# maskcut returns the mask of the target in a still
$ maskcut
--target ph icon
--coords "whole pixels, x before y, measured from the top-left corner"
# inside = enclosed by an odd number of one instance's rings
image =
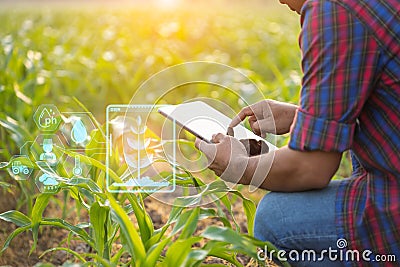
[[[60,113],[56,106],[52,104],[44,104],[39,106],[34,115],[34,120],[36,124],[41,131],[52,131],[52,132],[57,130],[61,121],[61,118]]]

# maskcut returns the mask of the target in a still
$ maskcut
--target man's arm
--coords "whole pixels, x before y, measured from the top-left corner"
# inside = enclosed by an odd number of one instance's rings
[[[341,153],[335,152],[312,151],[308,152],[292,150],[286,146],[275,151],[255,157],[249,158],[248,164],[243,179],[243,184],[252,184],[271,191],[284,191],[288,192],[299,191],[303,191],[313,189],[321,189],[327,186],[338,168],[341,160]],[[272,160],[272,166],[267,174],[264,167],[270,165]]]
[[[258,156],[252,157],[248,157],[246,151],[241,143],[235,138],[221,134],[218,134],[213,137],[214,144],[209,144],[199,139],[196,139],[196,147],[205,153],[210,162],[210,168],[219,176],[223,179],[229,182],[245,184],[250,184],[265,189],[273,191],[285,191],[289,192],[323,188],[327,185],[339,166],[341,158],[341,153],[335,152],[326,152],[318,151],[308,152],[296,151],[286,147]]]

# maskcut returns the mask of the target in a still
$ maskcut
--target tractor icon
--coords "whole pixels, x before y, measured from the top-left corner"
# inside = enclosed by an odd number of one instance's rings
[[[23,165],[20,161],[14,161],[12,164],[12,170],[13,174],[18,175],[21,173],[25,174],[26,175],[30,174],[29,173],[29,170],[27,166]]]

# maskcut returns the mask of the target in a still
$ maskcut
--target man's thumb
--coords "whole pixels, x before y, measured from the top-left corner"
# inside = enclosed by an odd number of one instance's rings
[[[215,156],[216,152],[216,148],[214,144],[210,144],[204,141],[199,138],[196,138],[195,143],[195,147],[201,151],[206,155],[209,160],[213,160]]]

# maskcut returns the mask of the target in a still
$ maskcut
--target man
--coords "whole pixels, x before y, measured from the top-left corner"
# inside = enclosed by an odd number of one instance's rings
[[[196,146],[205,153],[211,162],[209,167],[225,180],[247,184],[253,183],[273,192],[267,194],[258,206],[255,223],[255,237],[270,241],[285,252],[313,250],[316,254],[314,261],[298,260],[285,256],[296,266],[331,266],[350,265],[395,266],[400,264],[400,35],[400,0],[279,0],[301,15],[302,29],[300,39],[303,73],[301,96],[299,106],[266,100],[244,108],[232,121],[231,126],[235,126],[247,117],[254,132],[262,136],[270,132],[281,134],[290,132],[290,143],[275,152],[249,158],[244,147],[235,138],[221,134],[214,135],[214,144],[208,144],[196,139]],[[342,153],[351,149],[354,173],[351,178],[338,181],[330,181],[340,164]],[[270,165],[271,169],[262,167]]]

